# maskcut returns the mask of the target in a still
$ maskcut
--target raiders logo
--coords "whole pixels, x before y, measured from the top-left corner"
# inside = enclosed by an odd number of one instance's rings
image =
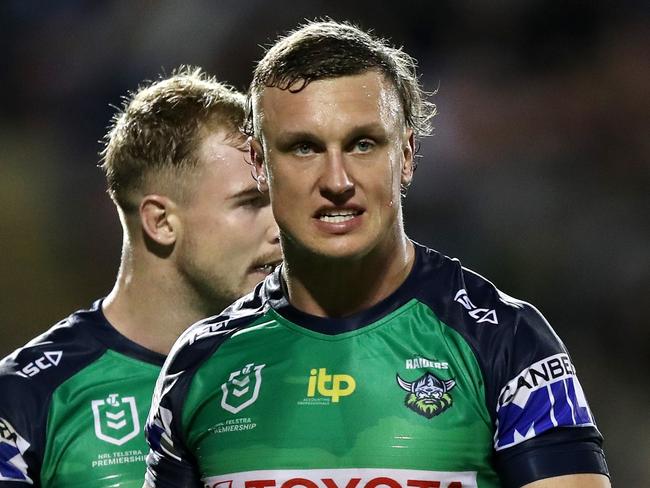
[[[415,412],[429,419],[442,413],[452,406],[453,400],[449,392],[456,384],[455,380],[442,380],[429,372],[427,372],[416,380],[412,382],[405,381],[397,373],[396,378],[398,384],[407,394],[405,400],[405,405]]]

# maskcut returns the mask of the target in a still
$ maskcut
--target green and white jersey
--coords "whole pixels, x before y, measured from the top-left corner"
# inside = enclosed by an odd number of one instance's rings
[[[164,360],[163,356],[145,349],[122,336],[108,323],[101,310],[100,300],[89,310],[76,312],[0,362],[0,391],[4,392],[0,400],[0,487],[15,488],[28,485],[46,488],[109,488],[141,488],[144,478],[146,454],[148,450],[143,433],[144,423],[150,407],[152,391]]]
[[[492,284],[433,251],[416,245],[416,261],[408,278],[394,294],[366,311],[344,319],[327,319],[307,315],[290,306],[284,294],[279,271],[221,315],[194,325],[180,339],[166,363],[157,385],[146,433],[152,449],[148,458],[147,482],[154,487],[283,488],[452,488],[518,486],[540,478],[578,472],[607,472],[600,444],[600,438],[566,349],[539,313],[531,306],[500,293]]]

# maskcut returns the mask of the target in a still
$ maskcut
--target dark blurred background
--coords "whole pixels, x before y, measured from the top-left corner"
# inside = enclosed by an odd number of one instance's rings
[[[445,0],[384,2],[307,0],[300,2],[250,0],[102,1],[58,1],[3,0],[0,4],[0,252],[3,262],[0,285],[0,356],[10,352],[59,319],[110,291],[119,260],[121,230],[98,167],[99,142],[121,96],[146,79],[153,79],[182,63],[197,64],[244,91],[255,62],[272,39],[303,20],[326,16],[350,20],[395,42],[419,60],[422,81],[438,107],[435,135],[420,142],[422,158],[406,204],[406,227],[412,238],[462,260],[463,264],[486,276],[511,295],[531,301],[540,308],[569,347],[603,435],[615,486],[633,488],[650,486],[650,255],[650,4],[646,2],[503,0],[494,2]]]

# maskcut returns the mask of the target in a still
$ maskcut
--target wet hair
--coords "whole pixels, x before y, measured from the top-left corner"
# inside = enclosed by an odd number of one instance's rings
[[[183,187],[176,180],[196,168],[198,161],[196,153],[204,128],[218,128],[232,134],[233,142],[245,136],[240,131],[245,115],[245,96],[227,85],[220,83],[197,67],[181,66],[173,71],[171,76],[147,83],[125,97],[123,105],[113,117],[107,133],[103,138],[104,148],[100,154],[110,196],[120,208],[127,212],[136,210],[139,204],[134,197],[134,192],[145,188],[153,181],[167,178],[174,182],[171,186]]]
[[[312,81],[366,73],[374,70],[383,74],[393,85],[400,98],[405,125],[414,131],[416,137],[429,135],[432,129],[431,120],[436,110],[435,105],[428,101],[428,93],[424,92],[418,80],[415,60],[401,49],[393,47],[385,40],[376,37],[351,24],[328,21],[309,22],[280,38],[266,53],[255,69],[248,96],[245,132],[249,135],[255,135],[256,125],[253,112],[254,104],[267,86],[295,92],[300,91]]]

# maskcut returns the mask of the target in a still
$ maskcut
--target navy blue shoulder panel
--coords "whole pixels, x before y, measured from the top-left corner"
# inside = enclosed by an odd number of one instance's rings
[[[541,474],[545,477],[584,472],[607,474],[601,447],[602,438],[596,427],[570,357],[563,343],[539,311],[530,304],[508,296],[483,277],[461,266],[460,262],[421,246],[415,246],[421,257],[417,268],[412,271],[414,281],[419,283],[417,290],[412,289],[417,299],[428,306],[441,321],[458,332],[473,350],[483,374],[486,394],[485,402],[495,425],[494,447],[501,474],[515,482],[538,479]],[[564,452],[565,463],[558,463],[556,452]],[[575,459],[565,453],[575,448]]]
[[[166,359],[166,356],[148,349],[122,335],[109,323],[104,314],[102,308],[102,304],[103,300],[97,300],[89,311],[80,313],[87,313],[92,317],[93,323],[93,334],[95,338],[104,344],[107,348],[137,360],[149,363],[161,367]]]
[[[76,312],[0,361],[0,390],[3,394],[0,400],[0,480],[31,480],[37,484],[44,450],[47,417],[52,394],[61,384],[101,356],[107,348],[91,334],[98,321],[103,320],[95,309]],[[21,465],[23,460],[27,466]]]
[[[45,448],[46,425],[52,394],[61,384],[81,371],[100,357],[109,349],[114,350],[132,358],[162,366],[165,357],[127,339],[109,324],[102,311],[102,300],[97,300],[89,309],[77,311],[5,358],[0,363],[0,391],[7,392],[0,400],[0,482],[7,480],[31,480],[38,485],[38,475]]]
[[[181,335],[172,348],[163,368],[163,374],[175,375],[179,372],[195,371],[205,360],[207,360],[222,342],[224,337],[228,337],[236,331],[246,327],[269,309],[269,291],[275,290],[269,276],[265,281],[258,284],[254,291],[236,301],[218,315],[206,318],[192,325]]]
[[[486,403],[494,419],[496,403],[502,388],[508,381],[536,361],[566,351],[564,346],[543,316],[531,305],[504,294],[485,278],[463,267],[458,260],[446,257],[430,249],[417,246],[417,252],[421,254],[420,265],[412,273],[418,286],[414,296],[420,301],[429,306],[439,319],[462,335],[474,351],[484,374],[486,385]]]
[[[201,484],[195,460],[186,447],[181,424],[181,412],[194,375],[203,363],[211,357],[224,341],[236,332],[249,326],[269,309],[269,292],[275,289],[270,276],[265,282],[260,283],[252,293],[242,298],[218,315],[204,319],[189,327],[177,341],[168,356],[157,382],[153,397],[152,406],[145,430],[145,434],[151,449],[147,459],[146,481],[153,488],[172,486],[176,488],[197,486]],[[169,480],[173,480],[173,485],[169,484]]]

